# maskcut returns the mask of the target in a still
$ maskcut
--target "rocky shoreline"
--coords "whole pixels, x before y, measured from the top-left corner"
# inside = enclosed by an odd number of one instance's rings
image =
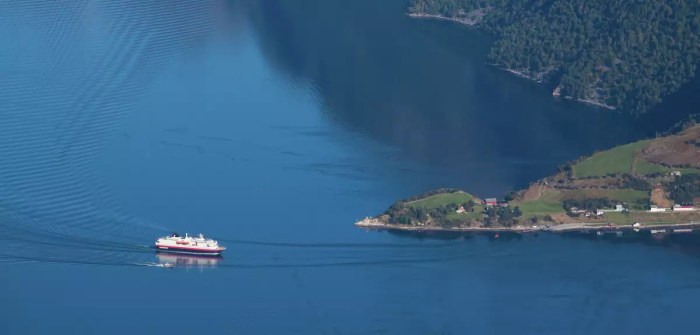
[[[431,14],[423,13],[408,13],[408,17],[423,19],[433,19],[453,22],[469,26],[475,26],[478,22],[478,21],[466,19],[458,18],[453,18],[440,15]]]
[[[492,8],[487,6],[486,8],[482,8],[473,10],[468,12],[460,11],[458,16],[449,17],[438,14],[431,14],[423,12],[411,12],[407,13],[408,16],[414,18],[419,18],[434,19],[454,22],[457,23],[469,26],[474,26],[478,24],[482,21],[484,17]]]
[[[495,67],[499,69],[510,73],[518,77],[536,82],[537,83],[542,85],[543,81],[532,76],[528,75],[523,72],[518,70],[501,67],[495,64],[488,64]]]

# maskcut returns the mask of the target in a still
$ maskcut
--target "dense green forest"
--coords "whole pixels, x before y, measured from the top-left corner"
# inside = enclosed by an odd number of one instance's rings
[[[647,0],[643,1],[623,0],[411,0],[408,12],[434,14],[454,18],[465,17],[470,11],[487,9],[487,14],[479,24],[481,28],[495,36],[495,42],[489,54],[490,62],[497,66],[517,71],[522,74],[560,89],[560,95],[604,104],[636,114],[645,112],[694,76],[700,57],[700,0]]]
[[[666,187],[670,190],[670,198],[674,200],[677,203],[681,204],[685,204],[692,203],[696,198],[700,198],[700,175],[689,175],[684,175],[676,179]]]

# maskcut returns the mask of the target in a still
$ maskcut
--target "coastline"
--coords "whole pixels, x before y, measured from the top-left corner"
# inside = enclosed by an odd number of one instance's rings
[[[693,187],[700,182],[700,167],[675,170],[660,164],[691,166],[700,166],[700,156],[686,154],[700,152],[700,128],[700,124],[688,123],[686,128],[677,134],[629,143],[570,162],[561,167],[559,172],[531,184],[525,189],[508,192],[503,198],[480,198],[461,190],[445,188],[431,191],[394,202],[384,213],[355,222],[355,226],[370,229],[427,232],[499,232],[524,233],[543,231],[561,233],[570,232],[642,231],[684,233],[700,230],[700,193]],[[682,190],[674,196],[669,193],[672,189]],[[625,158],[611,161],[610,157],[620,157]],[[650,151],[658,156],[648,156]]]
[[[595,101],[586,99],[576,99],[577,102],[587,104],[606,109],[611,110],[616,110],[616,107],[600,102]],[[572,99],[571,97],[566,97],[564,98],[568,98]]]
[[[544,82],[541,80],[539,80],[531,76],[527,75],[520,71],[503,67],[501,67],[495,64],[488,64],[497,68],[498,69],[508,72],[518,77],[532,81],[533,81],[539,84],[541,84]]]
[[[572,100],[581,103],[591,105],[596,107],[603,108],[609,110],[616,110],[616,107],[598,101],[587,99],[575,99],[570,96],[563,96],[560,94],[561,86],[557,86],[553,92],[552,91],[552,96],[556,98],[563,98],[568,100]],[[545,82],[543,80],[535,78],[520,71],[513,69],[502,67],[495,64],[488,64],[495,67],[500,70],[508,72],[520,78],[528,80],[533,81],[539,84],[543,84]]]
[[[685,229],[700,230],[700,222],[693,221],[686,223],[674,223],[662,224],[658,223],[615,225],[576,223],[562,224],[550,226],[546,225],[505,227],[462,227],[450,228],[430,226],[417,226],[389,224],[381,222],[375,218],[366,218],[356,222],[354,226],[362,228],[376,230],[412,231],[417,232],[437,232],[474,233],[484,232],[497,233],[524,233],[539,232],[558,233],[581,232],[590,232],[594,231],[599,232],[634,231],[636,232],[659,230],[663,230],[670,233],[688,233],[687,231],[675,232],[672,230]]]
[[[407,13],[408,16],[412,18],[425,19],[433,19],[453,22],[473,27],[478,24],[478,20],[472,20],[457,18],[453,18],[435,14],[419,13]]]
[[[408,17],[419,19],[432,19],[452,22],[472,27],[476,27],[486,13],[487,12],[480,12],[480,14],[474,18],[465,18],[447,17],[439,14],[417,13],[407,13]],[[585,104],[609,110],[616,110],[616,107],[605,103],[588,99],[575,99],[570,96],[563,96],[563,98]],[[518,77],[532,81],[542,85],[544,81],[523,73],[522,71],[499,66],[495,64],[489,64],[499,69],[510,73]],[[554,97],[558,97],[561,95],[552,93]],[[473,12],[469,14],[475,13]]]

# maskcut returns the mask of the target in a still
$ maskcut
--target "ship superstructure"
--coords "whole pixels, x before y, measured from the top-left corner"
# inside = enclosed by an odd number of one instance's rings
[[[218,244],[218,242],[212,239],[206,238],[201,234],[200,235],[193,237],[186,234],[184,237],[174,233],[169,236],[161,237],[155,242],[155,246],[158,251],[177,253],[205,255],[216,256],[221,254],[226,248]]]

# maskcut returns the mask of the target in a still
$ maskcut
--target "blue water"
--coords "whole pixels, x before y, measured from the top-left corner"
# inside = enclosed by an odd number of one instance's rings
[[[663,131],[691,110],[697,98],[682,90],[641,120],[553,99],[547,90],[484,65],[489,39],[476,31],[440,22],[412,20],[403,16],[404,1],[225,1],[121,3],[112,1],[10,2],[0,3],[0,246],[0,334],[149,333],[304,334],[607,333],[660,333],[670,328],[690,331],[700,291],[699,253],[694,240],[600,239],[546,235],[491,240],[488,236],[416,236],[364,231],[351,226],[356,219],[381,212],[396,199],[438,187],[461,187],[482,196],[497,195],[547,175],[566,160]],[[155,254],[150,247],[156,237],[172,231],[209,234],[230,248],[221,260]],[[172,270],[159,267],[165,262],[178,265]]]

